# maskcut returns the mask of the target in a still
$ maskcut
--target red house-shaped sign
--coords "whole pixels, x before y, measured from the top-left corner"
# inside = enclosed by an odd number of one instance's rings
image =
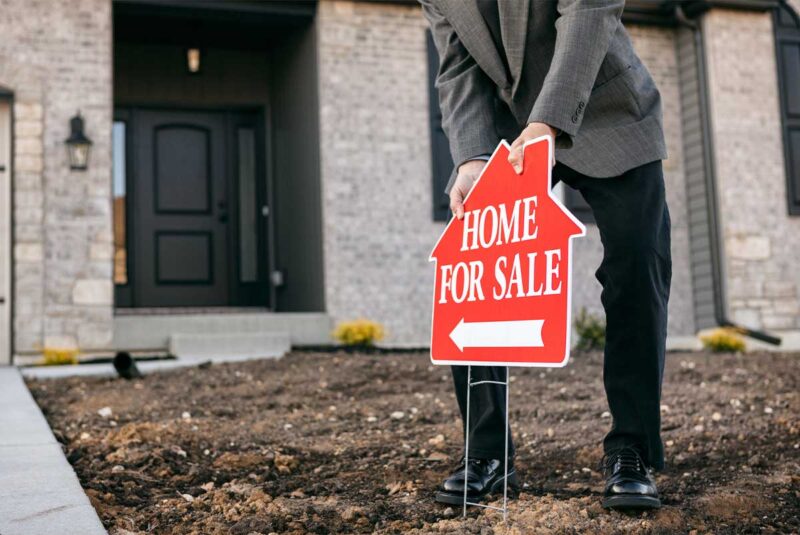
[[[540,137],[524,145],[523,173],[519,176],[508,162],[509,146],[504,140],[500,143],[465,201],[465,218],[451,220],[433,250],[430,260],[436,263],[432,326],[431,359],[436,364],[535,366],[561,367],[565,365],[569,357],[572,238],[585,235],[585,228],[562,204],[551,190],[551,160],[553,156],[553,143],[550,137]]]

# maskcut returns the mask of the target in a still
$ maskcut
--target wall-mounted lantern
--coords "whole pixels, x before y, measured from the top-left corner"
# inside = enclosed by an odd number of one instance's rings
[[[68,139],[64,140],[67,147],[71,170],[87,170],[92,141],[84,134],[84,121],[79,111],[70,121],[71,133]]]
[[[198,48],[188,48],[186,51],[187,66],[187,70],[189,74],[198,74],[201,69],[201,50]]]

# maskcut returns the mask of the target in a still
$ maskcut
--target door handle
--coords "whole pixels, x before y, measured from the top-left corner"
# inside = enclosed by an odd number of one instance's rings
[[[228,213],[226,209],[227,205],[224,200],[217,201],[217,206],[219,210],[218,221],[225,224],[228,220]]]

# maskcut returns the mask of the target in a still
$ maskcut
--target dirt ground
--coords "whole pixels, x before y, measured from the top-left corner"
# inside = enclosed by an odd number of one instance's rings
[[[98,512],[112,535],[139,533],[179,534],[432,533],[800,533],[800,355],[747,354],[743,356],[676,353],[668,355],[662,410],[668,467],[657,479],[665,506],[658,512],[637,515],[605,512],[598,504],[602,481],[596,467],[602,454],[598,445],[610,424],[602,388],[600,354],[576,354],[565,369],[512,369],[511,416],[519,451],[516,461],[525,490],[512,504],[508,524],[494,511],[471,510],[465,522],[459,509],[441,506],[432,501],[433,489],[451,469],[462,445],[449,369],[430,366],[427,354],[359,354],[294,352],[281,360],[217,365],[154,374],[135,381],[90,378],[28,382]]]

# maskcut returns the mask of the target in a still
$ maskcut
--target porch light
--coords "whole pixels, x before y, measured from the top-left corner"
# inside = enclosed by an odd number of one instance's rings
[[[188,48],[186,53],[187,59],[187,69],[190,74],[196,74],[200,72],[201,64],[201,52],[199,48]]]
[[[88,163],[92,142],[84,133],[84,121],[79,111],[70,121],[71,134],[65,141],[67,148],[70,165],[71,170],[87,170]]]

